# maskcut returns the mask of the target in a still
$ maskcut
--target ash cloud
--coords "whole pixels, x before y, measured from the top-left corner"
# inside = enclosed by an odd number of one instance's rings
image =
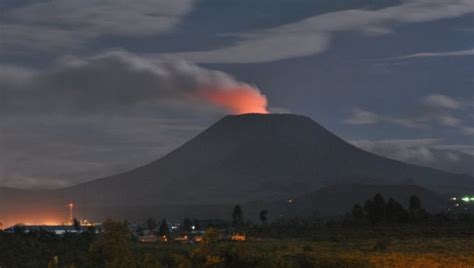
[[[6,89],[6,105],[3,112],[10,113],[76,113],[83,114],[116,112],[138,106],[168,105],[173,102],[183,102],[192,105],[208,105],[218,109],[222,108],[231,113],[267,112],[267,101],[265,96],[254,86],[236,80],[228,74],[219,71],[209,70],[181,60],[156,60],[152,62],[123,51],[115,51],[84,59],[70,57],[62,60],[59,66],[45,71],[28,71],[10,67],[10,74],[0,77],[0,85]]]

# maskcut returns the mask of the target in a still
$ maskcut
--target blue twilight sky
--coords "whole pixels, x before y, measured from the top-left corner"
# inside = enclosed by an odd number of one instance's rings
[[[202,93],[209,88],[211,96],[245,93],[249,98],[266,99],[270,112],[288,112],[307,115],[338,135],[364,149],[399,160],[460,172],[473,174],[474,146],[474,2],[469,0],[409,0],[401,1],[379,0],[147,0],[128,1],[70,0],[2,0],[0,6],[0,186],[28,188],[51,188],[65,186],[124,171],[159,158],[201,131],[225,114],[238,112],[232,107]]]

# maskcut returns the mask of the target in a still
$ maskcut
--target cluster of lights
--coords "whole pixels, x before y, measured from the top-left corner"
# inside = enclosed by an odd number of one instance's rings
[[[474,196],[465,196],[459,199],[462,200],[464,202],[474,202]],[[452,197],[451,200],[455,201],[459,198],[455,197]]]

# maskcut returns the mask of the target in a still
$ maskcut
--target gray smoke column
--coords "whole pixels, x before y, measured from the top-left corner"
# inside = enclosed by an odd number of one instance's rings
[[[166,102],[204,103],[219,108],[224,108],[228,112],[236,114],[245,113],[267,113],[267,99],[255,86],[235,80],[232,76],[222,72],[203,68],[191,63],[180,60],[172,59],[150,61],[127,52],[121,51],[113,51],[86,58],[67,57],[63,59],[54,67],[44,70],[22,70],[18,68],[9,68],[9,75],[0,76],[0,86],[7,89],[7,104],[3,111],[9,113],[25,112],[44,113],[56,112],[61,113],[78,113],[105,112],[130,108],[134,106],[156,104]]]

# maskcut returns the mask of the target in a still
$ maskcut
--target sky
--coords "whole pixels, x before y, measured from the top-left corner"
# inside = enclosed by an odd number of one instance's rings
[[[474,174],[472,162],[474,158],[474,2],[469,0],[228,0],[138,0],[134,1],[64,0],[2,0],[0,4],[0,151],[0,186],[24,188],[59,188],[125,171],[157,159],[191,138],[226,114],[253,112],[292,113],[306,115],[356,146],[394,159],[440,168],[454,172]]]

